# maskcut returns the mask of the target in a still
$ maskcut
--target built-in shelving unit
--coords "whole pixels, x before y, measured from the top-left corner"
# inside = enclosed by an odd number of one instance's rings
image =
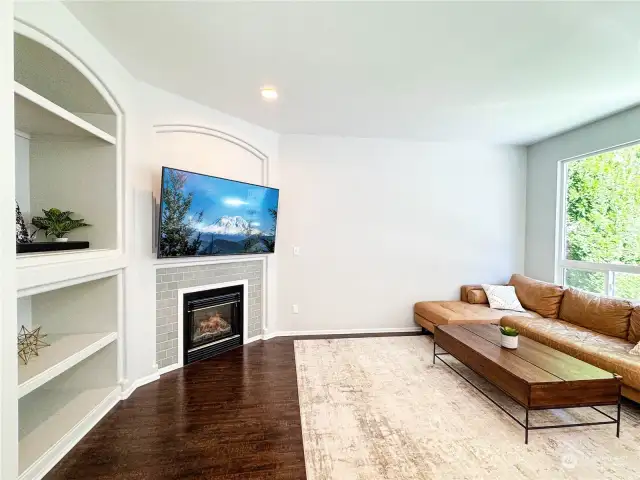
[[[36,389],[19,400],[19,473],[21,479],[38,478],[51,462],[55,462],[103,416],[120,398],[120,391],[117,380],[116,363],[117,350],[111,344],[65,372],[41,387]]]
[[[88,241],[91,249],[18,255],[18,268],[36,268],[53,263],[83,261],[88,257],[96,258],[121,249],[120,207],[121,201],[117,115],[88,79],[75,69],[67,60],[35,41],[20,35],[16,35],[14,98],[16,138],[16,197],[26,222],[46,209],[53,207],[74,212],[75,218],[84,218],[91,226],[75,230],[67,235],[70,240]],[[65,78],[54,78],[42,72],[46,67]],[[47,240],[41,231],[36,241]]]
[[[22,397],[68,370],[116,340],[118,335],[115,331],[105,333],[93,333],[58,335],[49,335],[46,339],[50,346],[41,350],[38,357],[31,359],[27,365],[19,365],[18,376],[19,385],[18,390],[18,398]]]
[[[86,137],[94,137],[113,145],[117,144],[114,136],[107,133],[26,87],[18,82],[14,82],[15,118],[15,128],[30,135],[44,135]]]
[[[89,241],[90,249],[22,254],[16,254],[17,329],[23,325],[30,329],[40,326],[50,346],[43,348],[25,364],[19,360],[17,393],[19,430],[18,446],[20,480],[39,479],[121,399],[122,368],[123,274],[126,263],[122,246],[122,162],[120,146],[122,116],[107,91],[75,57],[42,33],[23,26],[14,36],[14,95],[16,142],[16,198],[27,223],[35,216],[52,207],[74,212],[74,218],[83,218],[92,226],[69,233],[69,239]],[[46,240],[40,232],[38,241]]]
[[[43,461],[47,456],[58,460],[61,452],[64,456],[65,450],[58,453],[55,449],[56,445],[75,442],[87,432],[76,432],[80,425],[91,423],[91,427],[106,413],[120,399],[120,387],[115,386],[64,392],[57,394],[66,401],[55,414],[46,418],[40,418],[38,424],[21,438],[19,442],[19,466],[20,478],[33,478],[48,467]],[[57,392],[47,392],[51,396],[47,401],[54,402],[58,400],[54,397]],[[25,406],[21,409],[25,411],[30,408]],[[64,431],[63,437],[59,434]]]

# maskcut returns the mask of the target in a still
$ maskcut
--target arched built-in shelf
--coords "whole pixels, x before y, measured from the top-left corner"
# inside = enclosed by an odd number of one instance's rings
[[[17,328],[40,326],[49,344],[26,364],[19,362],[16,395],[19,429],[17,443],[20,480],[40,478],[120,400],[123,377],[123,276],[124,268],[122,214],[123,197],[122,138],[123,114],[117,103],[94,73],[68,50],[42,32],[15,21],[14,97],[16,140],[16,199],[28,223],[32,217],[52,207],[75,212],[74,218],[84,218],[91,226],[69,233],[69,239],[90,242],[90,249],[17,254],[16,270]],[[46,240],[39,232],[38,241]]]

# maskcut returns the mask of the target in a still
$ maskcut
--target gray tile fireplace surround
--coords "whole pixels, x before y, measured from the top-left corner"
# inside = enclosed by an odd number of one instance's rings
[[[192,266],[160,268],[156,269],[156,358],[158,369],[178,363],[178,314],[178,289],[204,285],[244,280],[248,281],[248,339],[262,333],[261,318],[262,320],[263,261],[254,261],[208,264]]]

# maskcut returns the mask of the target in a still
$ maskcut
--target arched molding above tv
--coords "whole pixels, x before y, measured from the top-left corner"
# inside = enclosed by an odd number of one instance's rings
[[[262,184],[269,187],[269,157],[259,149],[242,139],[226,132],[213,128],[199,125],[185,124],[158,124],[154,125],[155,133],[190,133],[204,135],[214,137],[233,144],[245,150],[262,162]]]

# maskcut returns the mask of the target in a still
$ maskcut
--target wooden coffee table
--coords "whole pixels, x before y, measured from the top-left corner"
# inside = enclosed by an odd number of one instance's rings
[[[612,424],[617,426],[616,436],[619,437],[620,425],[621,377],[603,370],[521,335],[518,348],[513,350],[501,348],[499,327],[493,325],[445,325],[434,328],[434,362],[438,359],[458,374],[525,429],[525,444],[528,443],[529,430]],[[590,407],[610,420],[598,422],[539,426],[529,426],[529,411],[575,407]],[[447,355],[452,356],[508,395],[526,410],[524,424],[465,377],[442,358]],[[617,404],[617,419],[611,416],[596,407]],[[445,352],[436,352],[436,346],[440,347]]]

